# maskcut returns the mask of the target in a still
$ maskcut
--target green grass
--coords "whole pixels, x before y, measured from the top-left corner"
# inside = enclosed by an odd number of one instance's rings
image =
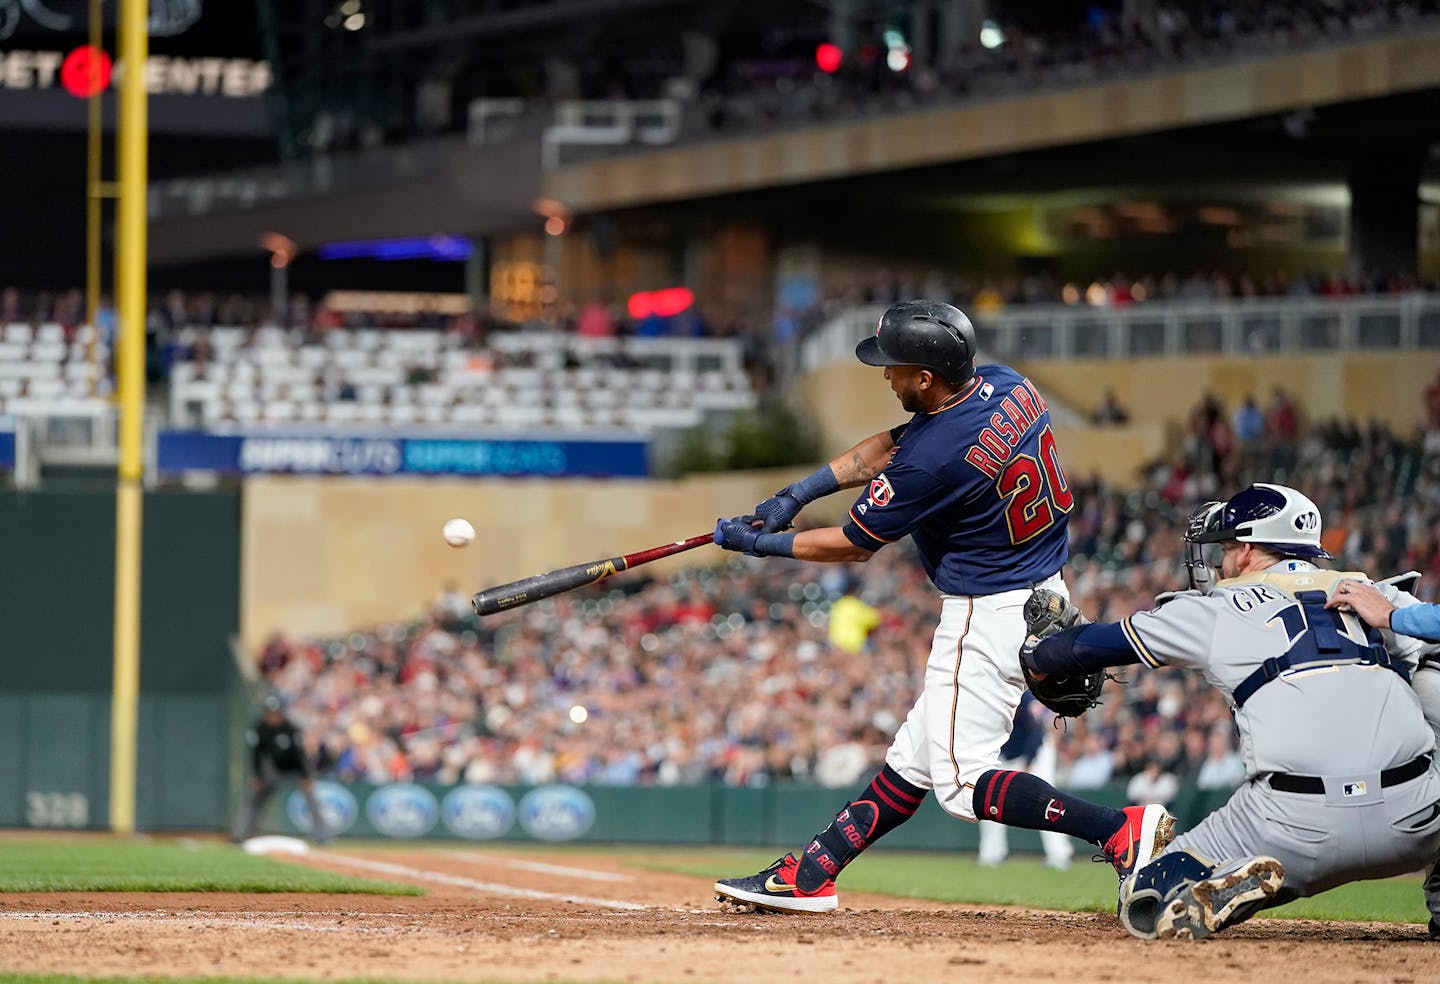
[[[301,892],[424,895],[424,890],[409,885],[345,876],[266,858],[247,855],[231,845],[207,842],[155,840],[45,841],[19,840],[0,843],[0,892],[95,891],[176,892]]]
[[[414,886],[337,875],[282,861],[249,856],[228,845],[212,842],[110,839],[90,841],[76,839],[50,842],[35,840],[0,841],[0,892],[95,891],[354,892],[372,894],[424,895]],[[1109,865],[1090,863],[1081,855],[1068,871],[1054,871],[1030,856],[1015,856],[1000,868],[981,868],[965,855],[887,851],[883,847],[866,853],[846,871],[842,890],[871,892],[899,897],[979,905],[1011,905],[1054,910],[1111,912],[1115,904],[1115,878]],[[485,844],[486,852],[521,854],[606,854],[629,866],[681,873],[711,879],[755,872],[771,863],[783,851],[713,848],[514,844]],[[1422,924],[1427,918],[1418,875],[1353,884],[1267,912],[1266,916]],[[439,841],[403,845],[418,851],[452,851],[473,846]],[[24,981],[65,981],[71,978],[33,977]],[[403,847],[396,842],[379,845],[392,852]],[[347,849],[364,850],[362,841],[346,844]]]
[[[999,868],[983,868],[964,856],[871,850],[846,869],[841,888],[842,901],[845,890],[872,892],[900,897],[982,905],[1012,905],[1056,910],[1114,912],[1117,882],[1109,864],[1093,864],[1079,855],[1069,870],[1056,871],[1029,857],[1013,857]],[[1267,917],[1422,923],[1428,918],[1418,875],[1355,883],[1266,912]],[[735,850],[674,851],[653,849],[627,858],[629,864],[712,879],[752,873],[773,862],[783,851],[762,852]]]

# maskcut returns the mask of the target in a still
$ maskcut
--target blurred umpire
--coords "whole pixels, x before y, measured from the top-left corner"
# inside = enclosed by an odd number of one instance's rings
[[[330,840],[314,787],[312,765],[305,751],[301,731],[286,715],[284,704],[279,696],[272,694],[264,699],[262,716],[246,733],[246,742],[251,752],[252,775],[248,794],[231,838],[237,844],[252,836],[260,812],[281,778],[293,779],[304,797],[312,820],[311,837],[321,844]]]

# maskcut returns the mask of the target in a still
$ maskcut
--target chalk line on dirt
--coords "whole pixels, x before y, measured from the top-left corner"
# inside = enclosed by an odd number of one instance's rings
[[[310,857],[378,873],[464,888],[479,892],[525,898],[569,902],[615,909],[638,911],[649,909],[646,905],[620,900],[598,898],[567,893],[550,892],[489,882],[381,861],[328,852],[312,852]]]
[[[633,881],[634,877],[630,875],[599,871],[549,863],[510,858],[469,851],[449,852],[453,858],[479,863],[496,865],[543,874],[551,874],[584,879],[611,882]]]

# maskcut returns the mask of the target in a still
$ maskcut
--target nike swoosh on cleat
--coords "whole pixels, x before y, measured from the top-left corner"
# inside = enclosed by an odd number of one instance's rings
[[[796,890],[796,886],[785,883],[772,875],[765,882],[764,887],[766,891],[777,893],[794,893]]]

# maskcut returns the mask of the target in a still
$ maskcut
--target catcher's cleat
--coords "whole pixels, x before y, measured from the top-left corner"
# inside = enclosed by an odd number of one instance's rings
[[[1429,921],[1427,929],[1427,938],[1431,941],[1440,941],[1440,919],[1432,915]]]
[[[783,912],[808,912],[813,913],[834,911],[838,905],[834,880],[829,880],[813,892],[804,892],[796,886],[797,859],[791,854],[787,854],[773,865],[757,874],[746,877],[717,881],[714,886],[716,900],[745,907]]]
[[[1231,862],[1210,877],[1193,883],[1167,903],[1156,922],[1156,935],[1161,939],[1199,940],[1250,917],[1279,891],[1284,879],[1284,865],[1273,857],[1259,856]]]
[[[1127,821],[1102,847],[1104,858],[1113,865],[1122,883],[1135,871],[1157,857],[1174,838],[1175,818],[1161,805],[1152,804],[1144,806],[1133,806],[1122,809]]]

